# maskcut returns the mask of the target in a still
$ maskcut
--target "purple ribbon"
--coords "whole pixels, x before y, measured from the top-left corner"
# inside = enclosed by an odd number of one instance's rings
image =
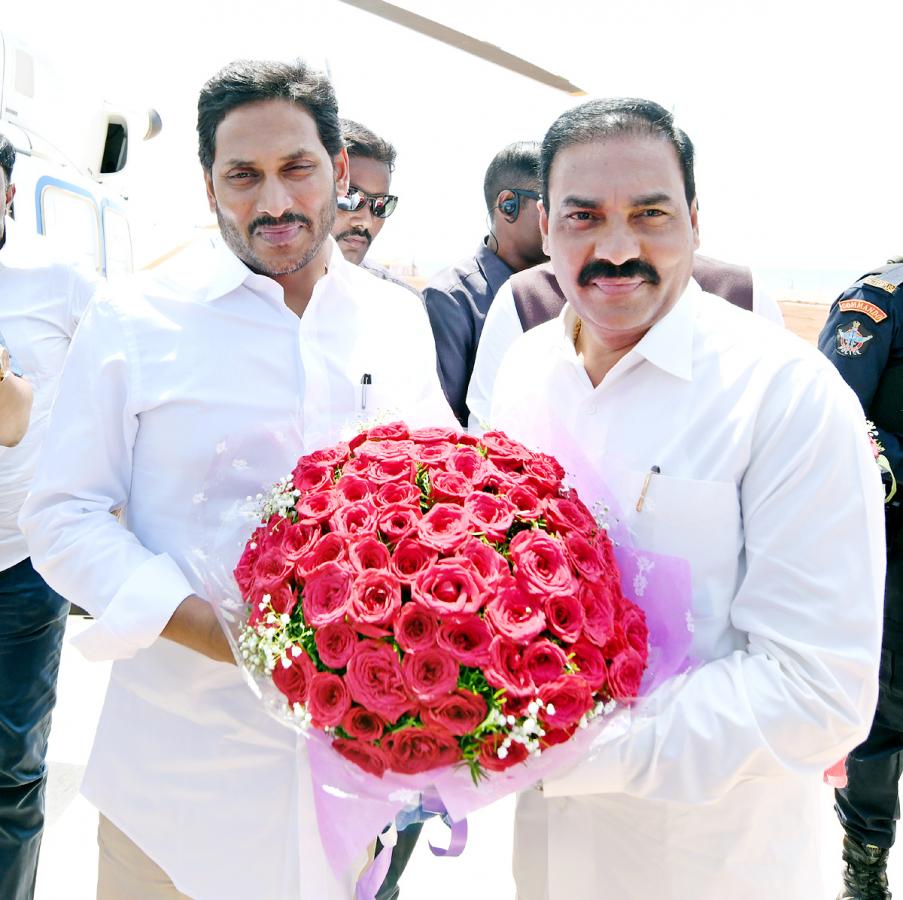
[[[355,892],[355,900],[375,900],[376,894],[386,877],[390,865],[394,847],[384,846],[382,850],[367,867],[358,880]]]
[[[467,840],[467,819],[455,820],[448,817],[448,810],[435,789],[431,787],[423,792],[421,804],[425,812],[432,813],[443,817],[450,830],[450,842],[447,848],[438,847],[430,842],[429,846],[432,853],[438,857],[456,857],[461,855],[465,848]]]

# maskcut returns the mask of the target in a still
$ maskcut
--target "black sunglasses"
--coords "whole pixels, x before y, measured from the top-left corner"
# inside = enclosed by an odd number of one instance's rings
[[[369,203],[372,214],[378,218],[385,219],[393,213],[397,205],[398,197],[394,195],[370,195],[356,187],[350,185],[347,196],[351,203],[349,211],[355,212],[362,209]]]

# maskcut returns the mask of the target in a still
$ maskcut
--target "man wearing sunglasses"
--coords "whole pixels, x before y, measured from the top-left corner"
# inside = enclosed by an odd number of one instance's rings
[[[433,276],[423,293],[436,342],[441,382],[451,406],[462,425],[467,426],[468,416],[466,394],[485,317],[498,290],[512,274],[545,261],[539,226],[537,203],[539,192],[537,170],[540,144],[533,142],[516,142],[502,149],[489,164],[484,180],[484,195],[488,213],[490,232],[482,241],[475,255],[459,262]]]

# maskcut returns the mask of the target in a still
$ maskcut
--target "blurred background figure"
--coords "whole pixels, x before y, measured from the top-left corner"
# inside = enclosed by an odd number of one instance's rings
[[[489,232],[473,255],[434,275],[423,292],[436,343],[441,381],[452,408],[462,425],[466,427],[468,418],[466,394],[485,318],[496,294],[511,275],[545,260],[538,214],[539,185],[538,174],[539,144],[535,142],[516,142],[505,147],[492,159],[484,179],[484,195],[489,221]]]

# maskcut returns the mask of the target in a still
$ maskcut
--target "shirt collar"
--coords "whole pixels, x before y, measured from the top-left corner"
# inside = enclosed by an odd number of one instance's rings
[[[702,291],[692,278],[673,308],[649,330],[637,344],[615,367],[620,368],[622,363],[629,365],[630,358],[639,356],[663,371],[686,381],[692,381],[693,347],[697,299]],[[562,330],[562,348],[566,347],[568,354],[576,359],[573,338],[576,314],[568,302],[558,317]]]
[[[219,235],[212,239],[214,262],[205,294],[206,301],[212,301],[224,296],[246,283],[250,289],[256,288],[271,292],[275,286],[282,295],[282,288],[273,278],[253,272],[225,243]],[[321,284],[346,263],[334,239],[329,235],[326,242],[330,248],[327,273],[317,281],[314,287],[315,293]]]
[[[475,257],[486,278],[487,283],[494,296],[501,287],[515,272],[495,253],[488,248],[488,237],[483,240],[476,253]]]

